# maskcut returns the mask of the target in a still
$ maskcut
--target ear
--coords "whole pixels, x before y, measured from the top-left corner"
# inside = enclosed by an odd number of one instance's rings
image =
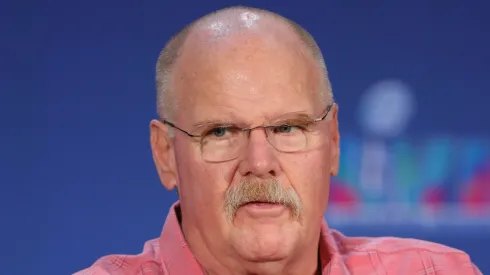
[[[330,155],[331,159],[330,160],[330,175],[335,176],[338,174],[340,158],[340,135],[338,125],[338,105],[334,104],[331,111],[332,115],[330,132],[331,146],[330,151],[331,149]]]
[[[174,146],[172,138],[170,136],[168,126],[158,120],[152,120],[150,123],[150,138],[152,153],[156,168],[162,184],[166,189],[171,190],[177,186],[178,176],[174,152]]]

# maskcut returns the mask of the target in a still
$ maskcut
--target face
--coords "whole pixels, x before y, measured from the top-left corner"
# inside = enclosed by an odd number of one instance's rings
[[[209,161],[204,157],[200,141],[176,130],[174,139],[169,138],[167,126],[154,120],[151,125],[153,153],[158,172],[164,185],[170,189],[177,187],[182,211],[183,229],[188,241],[197,240],[216,255],[241,258],[245,261],[258,261],[279,260],[301,252],[305,247],[318,241],[321,224],[328,200],[330,176],[336,174],[338,167],[339,137],[337,126],[337,110],[335,104],[326,119],[314,125],[320,136],[318,144],[309,150],[291,153],[280,151],[268,140],[272,132],[259,128],[251,131],[235,158],[224,161]],[[192,133],[199,134],[205,129],[213,129],[207,123],[233,125],[248,127],[276,124],[286,118],[295,120],[308,117],[313,119],[321,116],[327,105],[319,98],[319,91],[325,88],[314,60],[293,40],[280,42],[260,36],[241,35],[195,49],[185,48],[174,73],[174,84],[179,93],[179,106],[174,124]],[[229,134],[228,130],[220,130],[211,133],[218,136]],[[276,204],[253,203],[268,201]]]

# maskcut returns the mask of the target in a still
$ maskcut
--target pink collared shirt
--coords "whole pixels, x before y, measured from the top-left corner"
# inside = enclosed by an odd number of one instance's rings
[[[321,231],[320,256],[321,254],[322,275],[437,275],[483,275],[473,263],[465,252],[438,244],[419,240],[388,237],[379,238],[347,237],[337,231],[329,229],[324,221]],[[100,258],[90,267],[73,275],[202,275],[203,271],[189,249],[183,236],[176,213],[178,202],[170,209],[160,237],[146,242],[142,253],[138,255],[111,255]]]

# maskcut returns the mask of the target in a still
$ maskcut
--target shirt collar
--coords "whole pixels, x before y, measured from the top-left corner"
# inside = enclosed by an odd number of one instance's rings
[[[180,211],[180,205],[178,200],[171,208],[164,224],[162,232],[159,241],[161,256],[161,261],[163,265],[162,269],[166,269],[167,273],[171,275],[176,274],[203,274],[202,268],[192,254],[184,238],[177,215],[177,211]]]
[[[178,200],[170,209],[163,228],[159,241],[159,245],[161,253],[161,260],[168,274],[203,274],[202,268],[195,258],[192,254],[186,242],[181,229],[179,219],[177,214],[180,210],[180,205]],[[320,248],[320,258],[322,275],[349,274],[345,265],[339,252],[339,247],[328,226],[325,220],[323,220],[321,229]]]
[[[333,235],[334,233],[337,234],[337,231],[330,230],[325,220],[323,220],[321,230],[320,242],[319,246],[322,275],[349,275],[350,273],[347,268],[340,253],[339,244],[337,243],[337,239]]]

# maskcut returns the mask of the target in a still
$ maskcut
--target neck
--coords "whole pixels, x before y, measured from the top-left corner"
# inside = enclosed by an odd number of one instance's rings
[[[227,274],[232,275],[295,275],[318,275],[318,268],[314,267],[308,270],[313,270],[310,272],[301,271],[301,269],[297,268],[293,270],[280,263],[264,263],[256,264],[243,266],[238,270],[233,270],[229,268],[226,268],[226,271],[221,272],[219,271],[208,270],[203,267],[203,274],[208,275],[222,275]]]
[[[182,229],[187,243],[194,256],[201,266],[205,275],[317,275],[319,267],[321,269],[319,257],[319,237],[313,238],[297,249],[288,257],[277,261],[263,262],[253,262],[245,260],[235,253],[224,247],[219,247],[211,240],[207,240],[201,233],[194,229],[188,228],[182,222]]]
[[[201,257],[196,259],[202,264],[203,274],[210,275],[317,275],[319,270],[317,253],[302,253],[301,258],[296,257],[294,261],[290,259],[285,259],[280,261],[270,262],[251,262],[229,259],[226,261],[221,258],[218,262],[215,257],[213,260],[206,259]],[[305,257],[310,254],[314,254],[310,257]]]

